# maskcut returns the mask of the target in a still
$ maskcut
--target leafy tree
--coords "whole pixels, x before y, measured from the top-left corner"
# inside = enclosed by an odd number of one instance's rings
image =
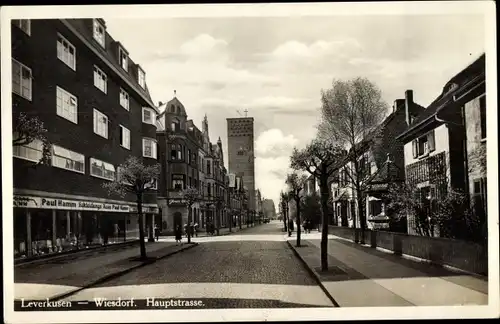
[[[478,170],[481,175],[486,176],[487,168],[487,162],[486,145],[482,143],[479,145],[473,150],[472,151],[469,158],[469,172],[473,172],[477,170]]]
[[[335,166],[344,161],[345,157],[345,150],[331,141],[327,141],[318,139],[314,139],[311,143],[306,146],[303,150],[294,149],[291,158],[291,167],[296,170],[300,170],[308,172],[318,180],[320,189],[321,197],[322,233],[321,248],[321,258],[322,270],[326,271],[328,267],[328,258],[327,254],[328,240],[328,200],[330,195],[330,191],[328,187],[328,180],[335,170]]]
[[[300,248],[301,230],[301,217],[300,219],[301,213],[301,200],[303,197],[303,190],[305,186],[307,179],[307,175],[300,175],[294,172],[287,175],[286,183],[289,188],[289,197],[294,200],[296,204],[297,214],[296,218],[297,228],[297,241],[296,246]]]
[[[288,229],[288,224],[287,222],[289,217],[288,216],[288,203],[290,200],[290,196],[289,194],[285,192],[281,192],[280,196],[280,200],[283,217],[284,227],[285,231],[289,230]]]
[[[183,189],[182,195],[186,201],[186,204],[188,208],[188,224],[187,231],[188,239],[188,243],[191,243],[191,232],[192,212],[192,208],[193,204],[194,204],[200,200],[200,195],[199,191],[195,188],[191,187],[189,187],[184,190]]]
[[[37,116],[33,116],[29,117],[26,113],[22,112],[16,117],[15,122],[13,140],[13,146],[22,146],[27,145],[37,140],[42,143],[42,156],[37,164],[49,164],[51,156],[51,150],[50,152],[51,145],[47,138],[47,129],[45,129],[44,124]]]
[[[144,165],[142,159],[134,156],[129,156],[126,161],[117,168],[117,176],[114,181],[103,184],[103,188],[107,189],[109,195],[115,194],[124,197],[128,193],[135,194],[136,198],[138,213],[138,219],[140,243],[140,255],[143,260],[147,259],[144,237],[143,216],[142,210],[143,198],[144,193],[152,190],[154,183],[159,176],[161,168],[160,164],[148,165]],[[152,236],[152,226],[150,226],[150,236]]]
[[[322,220],[322,213],[320,199],[319,195],[315,193],[311,195],[306,195],[303,200],[301,209],[304,219],[308,219],[314,226],[319,224]]]
[[[361,162],[365,159],[359,159],[366,151],[366,147],[359,145],[369,139],[378,139],[377,128],[388,110],[388,106],[382,99],[381,91],[376,85],[366,78],[357,77],[351,80],[344,81],[340,80],[334,80],[330,89],[322,90],[321,97],[322,102],[321,113],[321,121],[318,127],[320,138],[334,141],[349,148],[348,163],[344,169],[349,180],[349,184],[356,195],[361,231],[361,243],[364,243],[364,232],[366,228],[366,216],[364,212],[364,202],[366,191],[365,181],[367,177],[366,166]],[[356,228],[356,218],[353,224]]]

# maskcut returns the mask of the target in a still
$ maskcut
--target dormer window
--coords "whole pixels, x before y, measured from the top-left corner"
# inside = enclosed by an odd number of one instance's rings
[[[145,73],[139,66],[138,69],[138,82],[140,86],[144,89],[145,89]]]
[[[122,68],[126,71],[128,71],[128,54],[121,48],[119,48],[119,63]]]
[[[93,36],[96,41],[104,48],[105,46],[105,29],[103,25],[96,19],[94,19],[93,24]]]

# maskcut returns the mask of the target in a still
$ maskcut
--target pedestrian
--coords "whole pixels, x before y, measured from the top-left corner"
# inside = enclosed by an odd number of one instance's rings
[[[154,229],[156,240],[157,241],[159,241],[159,236],[160,232],[159,228],[157,224],[155,224]]]
[[[175,234],[176,244],[178,245],[180,242],[182,245],[182,232],[180,224],[179,226],[178,224],[175,230]]]
[[[196,223],[194,225],[194,233],[195,237],[198,237],[198,231],[199,225],[200,224]]]

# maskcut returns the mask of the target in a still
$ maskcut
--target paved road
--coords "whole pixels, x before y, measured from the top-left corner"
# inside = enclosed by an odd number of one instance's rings
[[[137,300],[152,298],[191,298],[203,300],[203,306],[211,308],[264,308],[287,307],[333,307],[331,302],[312,278],[287,245],[281,231],[282,223],[277,221],[247,229],[240,234],[219,237],[197,238],[198,242],[203,241],[200,245],[190,250],[136,270],[128,274],[90,289],[86,289],[67,298],[72,301],[91,300],[95,298],[124,299],[133,297]]]

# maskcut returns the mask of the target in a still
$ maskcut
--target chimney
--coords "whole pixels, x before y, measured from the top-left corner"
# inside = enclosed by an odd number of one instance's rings
[[[393,108],[393,112],[395,112],[399,109],[403,109],[402,108],[405,104],[405,99],[396,99],[394,102]]]
[[[406,122],[408,126],[410,126],[411,118],[410,113],[411,115],[411,107],[409,106],[413,105],[413,91],[411,90],[406,90],[405,95],[405,110]]]

